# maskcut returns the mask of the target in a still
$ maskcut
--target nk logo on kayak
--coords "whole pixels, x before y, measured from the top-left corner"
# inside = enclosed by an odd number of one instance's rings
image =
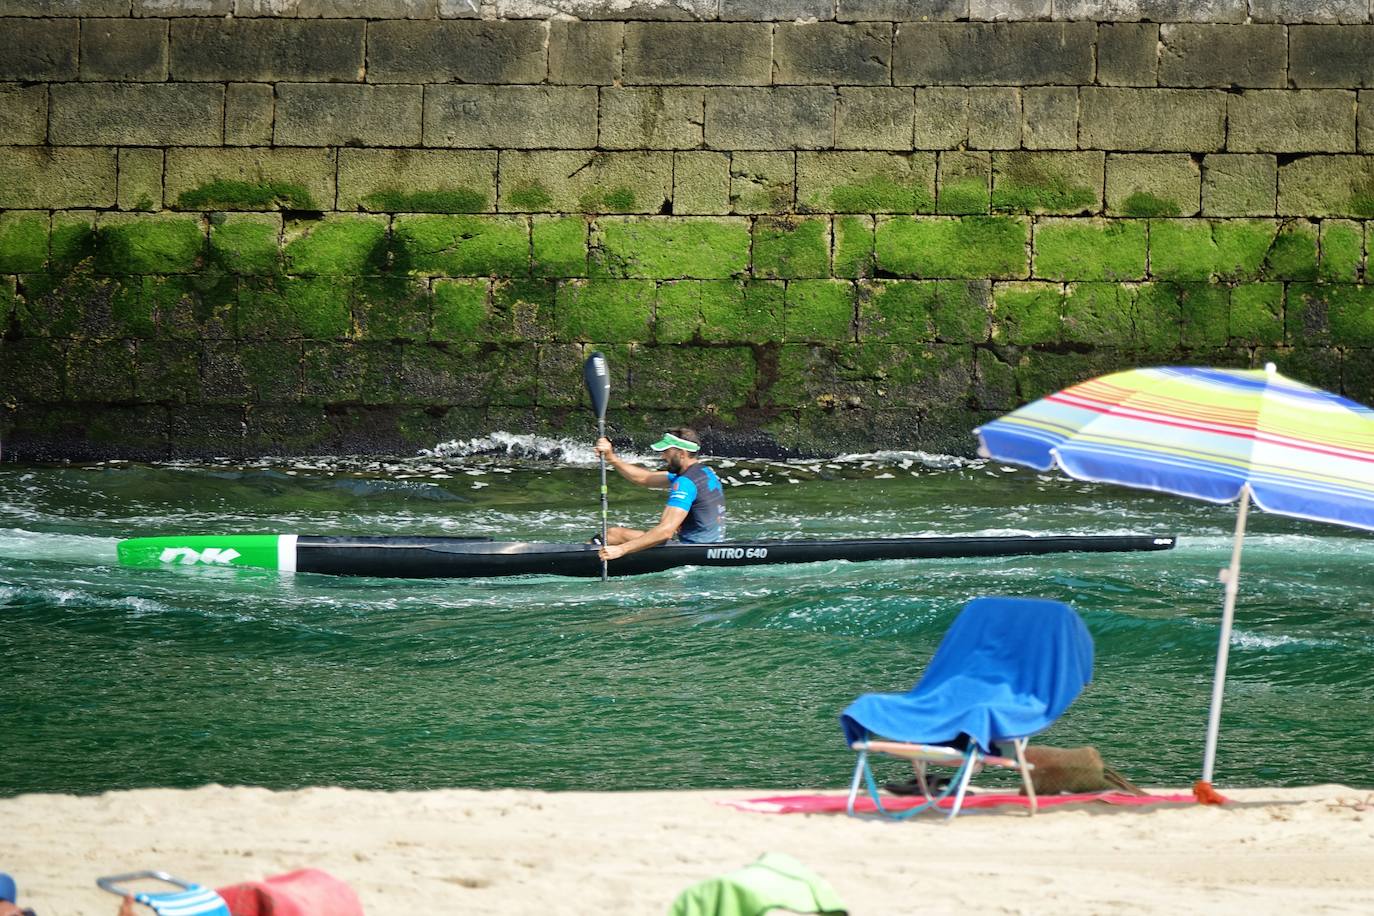
[[[240,556],[239,552],[231,548],[220,548],[210,547],[200,551],[186,547],[164,548],[159,558],[161,563],[179,563],[183,565],[192,565],[197,563],[223,565],[227,565]]]
[[[710,560],[721,559],[762,559],[767,557],[768,549],[763,547],[740,548],[734,547],[732,548],[709,548],[706,553],[706,558]]]

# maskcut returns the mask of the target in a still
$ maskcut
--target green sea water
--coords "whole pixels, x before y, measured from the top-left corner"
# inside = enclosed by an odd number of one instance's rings
[[[1057,745],[1097,744],[1107,760],[1141,783],[1183,785],[1198,777],[1222,594],[1216,571],[1227,562],[1235,508],[1080,482],[986,462],[902,452],[794,462],[711,460],[726,483],[732,538],[917,534],[1178,533],[1180,546],[1168,552],[678,570],[605,582],[547,577],[451,581],[387,581],[221,569],[131,570],[114,565],[117,538],[168,533],[262,532],[474,535],[535,540],[583,539],[599,525],[596,464],[585,445],[501,435],[397,460],[323,459],[160,465],[0,466],[0,731],[10,752],[0,757],[0,795],[223,783],[272,787],[629,789],[841,787],[854,763],[837,726],[838,711],[862,691],[909,689],[964,600],[993,593],[1071,601],[1096,639],[1095,681],[1041,741]],[[1366,532],[1251,513],[1217,768],[1219,786],[1288,785],[1330,781],[1374,788],[1374,540]],[[647,526],[659,515],[662,496],[611,480],[612,522]]]

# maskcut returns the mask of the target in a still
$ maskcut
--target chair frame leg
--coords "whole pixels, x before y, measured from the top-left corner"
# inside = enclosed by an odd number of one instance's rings
[[[1025,752],[1029,738],[1018,738],[1013,740],[1014,751],[1021,775],[1023,784],[1029,801],[1029,815],[1034,816],[1038,811],[1038,801],[1026,759]]]

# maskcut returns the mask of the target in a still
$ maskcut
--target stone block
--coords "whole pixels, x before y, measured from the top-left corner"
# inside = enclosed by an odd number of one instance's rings
[[[307,18],[423,19],[434,19],[436,14],[436,0],[233,0],[235,7],[234,14],[241,17],[256,16],[269,16]],[[186,0],[173,0],[180,5]],[[163,4],[168,0],[152,0]]]
[[[834,3],[830,0],[720,0],[719,18],[723,21],[762,21],[831,20],[835,18]]]
[[[277,103],[274,133],[275,146],[338,146],[342,147],[411,146],[418,145],[421,137],[422,86],[355,85],[307,83],[279,83],[276,88]]]
[[[1160,26],[1152,22],[1101,22],[1097,32],[1097,82],[1102,86],[1151,87],[1158,85]]]
[[[961,87],[932,87],[914,89],[914,145],[916,149],[932,149],[939,150],[960,148],[969,140],[969,106],[968,91]]]
[[[134,400],[135,346],[132,340],[95,341],[81,340],[72,343],[67,350],[66,395],[73,400],[100,403]]]
[[[6,342],[0,349],[0,401],[11,407],[16,404],[55,403],[63,401],[66,384],[66,342],[34,338],[25,338]],[[7,454],[14,455],[14,436],[12,431],[6,442]]]
[[[1106,213],[1113,216],[1146,217],[1179,216],[1195,216],[1199,213],[1202,190],[1202,173],[1198,162],[1188,154],[1113,154],[1106,157]]]
[[[82,19],[81,24],[81,48],[79,74],[82,80],[136,81],[164,81],[168,73],[168,22],[163,19]]]
[[[224,16],[236,14],[235,6],[242,6],[249,3],[289,3],[293,0],[132,0],[132,15],[136,17]],[[83,0],[79,0],[84,8],[90,5]],[[129,10],[120,10],[117,15],[127,14]]]
[[[1200,21],[1230,23],[1244,22],[1247,14],[1247,0],[1113,0],[1109,4],[1098,0],[1055,0],[1055,16],[1073,20],[1082,19],[1104,21],[1150,20],[1156,22],[1191,22]]]
[[[537,277],[555,277],[559,278],[584,277],[588,276],[588,259],[589,227],[587,222],[579,217],[549,217],[537,216],[532,219],[532,273]]]
[[[1319,224],[1304,220],[1283,221],[1265,258],[1262,275],[1267,279],[1311,281],[1317,279],[1318,269],[1318,244]]]
[[[75,79],[78,73],[79,20],[73,18],[51,19],[12,19],[5,19],[5,27],[0,30],[0,81],[53,81]]]
[[[283,219],[279,214],[259,213],[215,213],[210,217],[209,244],[210,256],[217,265],[234,274],[269,276],[281,270],[281,239],[283,232]]]
[[[870,279],[875,273],[874,235],[876,218],[869,216],[837,216],[832,219],[832,276],[853,279]]]
[[[1004,149],[1016,149],[1022,145],[1021,128],[1022,117],[1020,91],[1014,88],[992,87],[973,87],[968,90],[969,117],[968,128],[968,143],[971,148],[987,150]]]
[[[500,210],[507,212],[658,213],[672,200],[672,154],[667,152],[513,151],[502,153],[500,161]]]
[[[31,145],[40,145],[44,143],[47,135],[48,106],[47,87],[43,85],[0,84],[0,144]]]
[[[1374,25],[1329,26],[1325,25],[1294,25],[1289,27],[1289,83],[1296,88],[1374,88],[1374,56],[1368,52],[1374,42]]]
[[[697,149],[703,144],[704,91],[692,88],[651,87],[647,88],[603,88],[600,92],[600,146],[610,149]]]
[[[572,280],[559,284],[555,309],[556,338],[560,340],[605,343],[645,342],[651,339],[651,325],[656,285],[647,280],[596,279],[592,280]]]
[[[1088,148],[1125,151],[1174,151],[1209,152],[1221,150],[1225,141],[1226,93],[1219,91],[1183,89],[1141,89],[1084,87],[1081,91],[1080,144]]]
[[[20,147],[0,148],[0,161],[5,162],[6,179],[0,183],[0,208],[45,208],[112,207],[116,205],[116,157],[114,149],[73,147]]]
[[[435,341],[449,341],[463,343],[482,341],[498,342],[516,342],[509,318],[510,313],[498,315],[492,304],[490,288],[491,281],[467,279],[443,279],[433,281],[433,313],[431,339]],[[552,299],[550,294],[545,313],[552,313]]]
[[[710,148],[733,150],[824,149],[833,146],[835,90],[825,87],[730,88],[712,91],[705,99],[705,142]]]
[[[752,246],[752,272],[754,277],[762,279],[816,279],[829,277],[830,255],[830,224],[828,218],[780,217],[775,218],[761,217],[754,222]]]
[[[984,152],[945,151],[939,154],[938,193],[936,211],[942,214],[987,214],[991,206],[992,154]]]
[[[933,315],[936,307],[938,281],[878,280],[863,284],[859,287],[857,339],[866,344],[875,341],[900,344],[933,343],[937,337]]]
[[[835,146],[840,149],[905,151],[913,148],[913,107],[911,90],[891,88],[843,87],[838,92],[839,99],[836,111]]]
[[[88,210],[61,210],[53,212],[50,227],[50,254],[53,267],[58,273],[73,272],[82,261],[89,261],[98,251],[98,235],[96,231],[97,212]]]
[[[800,280],[787,283],[784,301],[783,343],[814,343],[853,342],[856,337],[856,289],[852,282],[840,280]]]
[[[109,275],[171,274],[192,272],[202,265],[206,247],[206,228],[200,218],[191,215],[167,213],[141,214],[111,212],[101,214],[97,221],[98,243],[94,264],[97,273]]]
[[[1309,0],[1248,0],[1251,19],[1256,22],[1299,23],[1362,23],[1370,21],[1371,10],[1368,0],[1322,0],[1314,3]]]
[[[1284,216],[1323,216],[1374,217],[1374,156],[1308,156],[1286,163],[1279,168],[1278,187],[1278,213]]]
[[[784,287],[782,283],[765,281],[745,282],[722,280],[682,280],[665,282],[659,286],[655,311],[654,338],[657,343],[776,343],[783,340]]]
[[[514,84],[543,82],[547,73],[544,45],[546,34],[543,24],[535,21],[425,21],[387,20],[369,23],[367,33],[367,81],[373,83],[475,83]]]
[[[994,284],[992,293],[993,303],[993,321],[991,333],[993,342],[1023,346],[1058,343],[1062,332],[1064,290],[1062,284],[1039,282],[1008,282]]]
[[[1016,85],[1084,85],[1092,81],[1096,26],[1089,22],[942,23],[902,23],[895,34],[892,63],[894,85]]]
[[[992,209],[1009,212],[1070,214],[1100,212],[1102,208],[1102,191],[1104,183],[1104,154],[1100,152],[1001,152],[992,154]]]
[[[703,215],[730,213],[731,166],[730,157],[725,153],[702,152],[678,152],[674,154],[672,213],[676,215]],[[789,193],[787,203],[790,210],[791,197]]]
[[[893,27],[890,23],[869,23],[801,22],[779,24],[773,29],[773,80],[774,85],[891,85],[890,67]]]
[[[1235,152],[1295,153],[1300,152],[1355,152],[1356,96],[1354,92],[1335,90],[1274,90],[1239,93],[1229,96],[1227,150]]]
[[[557,84],[590,85],[610,86],[622,78],[622,50],[624,39],[624,23],[615,22],[609,23],[555,20],[549,23],[548,52],[548,81]]]
[[[797,192],[799,208],[807,212],[871,213],[902,213],[933,212],[935,196],[935,155],[928,153],[901,154],[876,152],[822,152],[818,153],[799,153],[797,157]]]
[[[735,213],[777,213],[791,211],[795,205],[797,174],[796,154],[776,152],[743,152],[730,155],[730,210]]]
[[[421,404],[494,407],[533,407],[537,386],[537,350],[533,344],[509,346],[474,344],[461,345],[427,344],[406,346],[403,350],[401,382],[406,398],[413,403]]]
[[[1009,21],[1048,20],[1052,18],[1052,0],[969,0],[969,18],[976,21]]]
[[[1029,87],[1021,91],[1023,121],[1021,131],[1022,143],[1028,149],[1051,150],[1073,150],[1077,148],[1078,126],[1077,122],[1078,100],[1078,90],[1074,87]]]
[[[0,7],[0,17],[84,16],[121,16],[129,14],[129,0],[7,0],[3,7]]]
[[[473,213],[495,210],[496,200],[497,156],[496,151],[476,151],[401,149],[340,149],[338,170],[338,209],[346,211],[460,213]]]
[[[123,148],[118,151],[117,201],[120,210],[158,210],[162,208],[163,150],[154,148]]]
[[[425,276],[470,277],[520,277],[529,275],[530,245],[527,218],[505,216],[407,215],[394,217],[393,232],[396,246],[410,274]]]
[[[1283,88],[1286,84],[1287,32],[1281,25],[1240,25],[1201,23],[1181,23],[1161,25],[1159,84],[1163,86],[1237,88]]]
[[[614,217],[597,220],[593,227],[591,258],[593,276],[622,278],[671,279],[685,278],[724,279],[742,276],[748,271],[750,254],[750,227],[748,219],[723,217]]]
[[[177,209],[204,210],[320,210],[332,208],[335,197],[336,153],[327,149],[275,149],[253,148],[211,150],[174,149],[167,150],[164,196],[167,205]]]
[[[11,210],[0,213],[0,274],[32,273],[43,269],[48,259],[49,217],[46,211]],[[0,309],[0,327],[7,325],[7,315]]]
[[[747,405],[755,380],[755,361],[751,349],[743,347],[727,347],[704,349],[688,346],[645,347],[635,353],[630,395],[633,405],[638,409],[680,411],[685,407],[697,413],[688,415],[707,418],[709,423],[732,424],[735,410]]]
[[[241,338],[274,341],[302,338],[313,339],[344,339],[351,333],[353,326],[350,304],[346,296],[339,295],[337,279],[321,277],[300,278],[279,277],[245,280],[238,305],[238,330]]]
[[[1034,276],[1039,279],[1069,281],[1127,281],[1144,279],[1146,275],[1147,253],[1146,224],[1137,220],[1111,220],[1096,218],[1045,218],[1037,221],[1034,228]]]
[[[969,0],[838,0],[835,17],[842,21],[888,21],[893,22],[916,21],[950,21],[968,18]]]
[[[272,141],[275,102],[272,85],[253,83],[230,83],[225,88],[224,143],[229,146],[269,146]]]
[[[1155,279],[1178,281],[1249,281],[1259,279],[1278,228],[1272,220],[1237,219],[1223,220],[1160,219],[1150,221],[1150,272]]]
[[[899,217],[879,219],[876,230],[875,249],[878,271],[898,277],[969,279],[1022,279],[1028,275],[1029,222],[1024,218],[971,216],[957,217]]]
[[[1130,347],[1136,344],[1134,324],[1135,289],[1115,283],[1070,283],[1066,288],[1063,309],[1062,335],[1066,343],[1108,348]]]
[[[1357,95],[1357,145],[1360,152],[1365,153],[1374,153],[1374,91],[1360,91]],[[4,102],[0,99],[0,110]]]
[[[648,21],[702,21],[716,18],[719,8],[719,0],[626,0],[616,3],[607,3],[602,0],[561,0],[549,4],[541,0],[491,0],[482,11],[486,15],[494,14],[499,18],[525,18],[550,19],[559,16],[574,16],[581,20]],[[446,18],[455,13],[469,17],[474,15],[465,0],[439,0],[441,17]]]
[[[343,213],[328,215],[321,219],[286,221],[283,234],[283,253],[287,273],[298,276],[318,276],[349,277],[377,274],[386,267],[385,241],[389,220],[384,216]]]
[[[1181,320],[1180,344],[1188,348],[1210,348],[1227,346],[1230,342],[1229,324],[1230,288],[1221,284],[1194,283],[1190,284],[1149,284],[1141,288],[1138,301],[1143,306],[1154,306],[1158,310],[1177,314]]]
[[[426,88],[424,104],[424,145],[432,147],[488,147],[516,149],[562,147],[590,149],[597,145],[597,89],[591,88],[536,86],[487,86],[431,85]]]
[[[405,396],[399,389],[399,380],[402,374],[402,347],[389,342],[307,342],[302,345],[301,375],[302,381],[300,398],[304,403],[331,404],[363,404],[386,403]],[[398,334],[399,339],[415,339],[405,334]],[[375,428],[369,433],[374,437],[377,433]]]
[[[1374,346],[1374,287],[1348,284],[1295,284],[1288,287],[1285,317],[1287,342],[1306,346],[1327,345],[1366,348]]]
[[[200,343],[196,341],[176,340],[143,340],[138,342],[135,354],[134,389],[135,400],[147,403],[168,403],[182,405],[201,402],[203,398],[200,364]]]
[[[227,17],[178,19],[171,22],[170,78],[180,81],[239,82],[315,81],[324,82],[358,82],[363,80],[365,19],[342,20],[240,19]]]
[[[1365,246],[1363,224],[1351,221],[1328,219],[1320,223],[1320,251],[1319,280],[1330,282],[1357,282],[1364,276],[1365,264]]]
[[[624,84],[631,85],[765,86],[771,83],[772,25],[758,23],[668,23],[630,22],[625,25]]]
[[[53,85],[50,90],[50,139],[57,144],[104,145],[144,145],[212,146],[221,144],[223,138],[224,88],[220,85],[200,85],[188,83],[74,83]]]
[[[503,334],[516,341],[549,341],[556,336],[554,322],[558,283],[553,281],[512,281],[493,281],[490,292],[493,321],[499,323]]]
[[[1208,154],[1203,161],[1202,211],[1205,216],[1257,216],[1272,215],[1276,212],[1278,171],[1276,157],[1269,155],[1221,154]]]
[[[156,321],[158,337],[202,342],[233,339],[236,335],[235,314],[239,289],[238,277],[219,271],[220,264],[212,250],[210,269],[179,276],[146,276],[141,278],[141,296]]]
[[[353,319],[358,335],[364,339],[385,340],[422,340],[430,338],[434,302],[428,282],[405,277],[385,276],[364,276],[351,280],[340,278],[348,290]],[[485,280],[467,281],[485,285]]]

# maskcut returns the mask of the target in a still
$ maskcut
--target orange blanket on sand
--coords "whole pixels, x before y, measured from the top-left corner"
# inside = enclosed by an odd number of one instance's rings
[[[780,796],[743,800],[724,800],[721,804],[742,810],[765,813],[833,813],[846,811],[847,796],[813,794]],[[1038,796],[1038,807],[1042,808],[1061,805],[1093,802],[1124,806],[1136,806],[1166,804],[1197,804],[1193,794],[1161,795],[1136,795],[1120,792],[1103,792],[1066,795]],[[1028,807],[1029,798],[1015,794],[970,794],[965,797],[962,808],[988,808],[1008,805]],[[890,811],[900,811],[923,804],[925,800],[919,796],[884,798],[884,807]],[[873,812],[875,807],[870,797],[863,795],[856,799],[855,810],[859,812]],[[953,805],[953,797],[940,800],[939,807],[947,809]]]

